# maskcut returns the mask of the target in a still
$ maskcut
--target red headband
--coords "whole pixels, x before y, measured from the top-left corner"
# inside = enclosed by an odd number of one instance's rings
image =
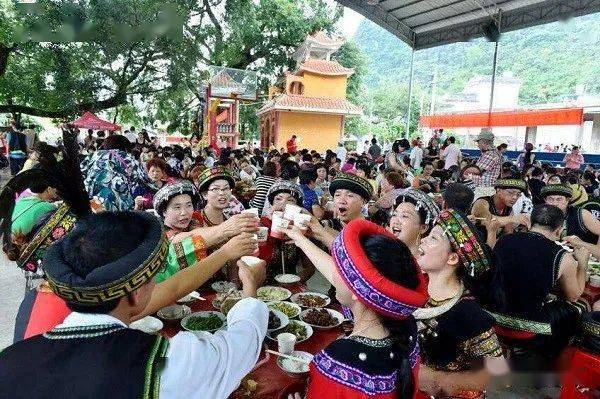
[[[380,226],[365,220],[357,220],[349,223],[333,243],[332,252],[338,271],[349,287],[362,303],[371,308],[378,313],[395,318],[402,319],[411,315],[416,308],[424,306],[429,297],[427,293],[427,281],[415,261],[414,266],[417,270],[420,283],[414,290],[407,288],[392,281],[382,275],[372,263],[364,251],[361,241],[366,237],[377,235],[384,235],[396,240],[396,237]]]

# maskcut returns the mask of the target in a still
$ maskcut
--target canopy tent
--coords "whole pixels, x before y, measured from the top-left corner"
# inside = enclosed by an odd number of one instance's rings
[[[121,130],[121,126],[101,119],[97,117],[93,112],[86,111],[82,116],[71,123],[74,127],[86,129],[99,130],[103,130],[114,131]]]
[[[416,50],[457,42],[467,41],[481,37],[487,37],[493,40],[498,37],[498,32],[505,32],[598,12],[600,12],[600,0],[595,0],[337,0],[337,2],[359,13],[386,29]]]
[[[584,118],[583,108],[561,108],[559,109],[531,110],[499,111],[495,112],[464,113],[425,115],[420,118],[421,126],[433,129],[446,128],[472,128],[515,127],[519,126],[532,127],[536,126],[579,125],[583,124]]]

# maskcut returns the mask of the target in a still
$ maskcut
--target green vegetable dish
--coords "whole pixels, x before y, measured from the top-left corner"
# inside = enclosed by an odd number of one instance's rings
[[[297,341],[302,341],[306,339],[307,339],[308,333],[306,327],[301,324],[292,321],[287,327],[282,330],[278,331],[278,333],[287,332],[292,334],[296,336],[297,337]]]
[[[278,310],[285,314],[288,318],[292,318],[296,317],[300,314],[301,310],[298,306],[291,303],[285,302],[271,302],[267,304],[269,308],[274,310]]]
[[[214,314],[211,314],[207,316],[193,316],[188,319],[186,323],[186,328],[193,331],[212,331],[221,328],[224,324],[223,320],[218,316]]]

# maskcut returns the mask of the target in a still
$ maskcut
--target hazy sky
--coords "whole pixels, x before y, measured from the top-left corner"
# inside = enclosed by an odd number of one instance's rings
[[[344,8],[344,15],[342,19],[338,22],[338,26],[344,36],[348,39],[352,38],[355,34],[358,27],[360,23],[364,18],[363,16],[348,8]]]

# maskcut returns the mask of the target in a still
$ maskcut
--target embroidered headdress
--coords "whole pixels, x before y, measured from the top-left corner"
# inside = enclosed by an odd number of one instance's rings
[[[340,172],[335,175],[334,179],[330,182],[329,190],[332,196],[334,195],[337,189],[345,189],[352,192],[357,194],[364,198],[367,202],[370,200],[373,194],[373,188],[371,184],[367,180],[363,178],[353,174]]]
[[[465,216],[456,211],[451,209],[442,211],[439,216],[437,223],[444,231],[450,242],[453,251],[456,252],[461,262],[464,266],[471,277],[476,277],[488,270],[493,265],[489,253],[479,239],[477,235],[475,227],[471,224]]]
[[[419,284],[415,289],[410,289],[394,282],[383,276],[368,258],[361,243],[364,238],[375,235],[384,235],[396,240],[393,235],[382,227],[365,220],[356,220],[350,222],[342,231],[334,241],[332,248],[332,254],[339,273],[347,285],[360,301],[374,311],[385,316],[399,319],[403,319],[409,316],[419,307],[423,306],[428,300],[426,277],[422,274],[414,259],[414,266],[418,272]]]
[[[194,204],[198,203],[199,197],[196,188],[189,180],[181,180],[168,184],[164,186],[155,193],[153,201],[153,207],[162,218],[170,200],[179,195],[183,194],[187,194],[191,197]]]
[[[422,191],[414,189],[408,189],[405,193],[398,196],[395,202],[395,208],[403,202],[409,202],[415,205],[416,211],[424,215],[424,224],[428,225],[428,230],[431,230],[440,212],[440,209],[431,197]]]

